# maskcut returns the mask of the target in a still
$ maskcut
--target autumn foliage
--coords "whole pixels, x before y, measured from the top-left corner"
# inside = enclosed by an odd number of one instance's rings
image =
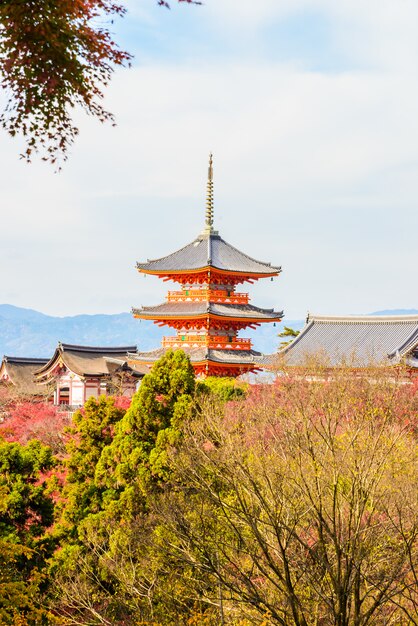
[[[38,439],[44,444],[50,446],[55,454],[62,454],[64,450],[64,428],[69,425],[69,421],[65,413],[59,411],[58,408],[49,403],[37,400],[22,399],[17,396],[7,396],[7,390],[3,394],[3,399],[8,398],[3,410],[2,420],[0,424],[0,436],[7,441],[25,444],[33,439]]]
[[[45,159],[55,162],[58,156],[65,154],[78,132],[71,118],[71,108],[79,106],[101,121],[113,121],[113,117],[101,104],[102,95],[101,88],[108,83],[114,67],[129,62],[130,55],[117,47],[106,24],[106,18],[116,15],[123,15],[125,11],[122,5],[111,0],[40,0],[18,1],[0,2],[0,66],[3,86],[10,95],[6,111],[1,118],[3,126],[12,135],[22,133],[27,139],[26,159],[30,159],[34,150],[43,149]]]
[[[114,122],[114,115],[105,109],[102,103],[103,88],[107,86],[116,66],[130,65],[131,55],[120,48],[113,38],[111,31],[114,18],[123,16],[126,12],[124,4],[115,0],[1,0],[0,5],[0,65],[1,83],[8,97],[8,103],[0,119],[2,125],[12,137],[20,133],[26,140],[26,150],[22,156],[29,162],[36,151],[41,153],[43,159],[54,163],[67,159],[68,151],[78,133],[78,129],[72,117],[74,108],[79,107],[102,122]],[[190,4],[200,4],[191,0],[178,0]],[[168,2],[158,3],[169,7]]]
[[[47,534],[47,529],[52,526],[54,511],[53,500],[49,495],[45,480],[41,478],[42,473],[50,471],[55,462],[50,449],[33,440],[26,445],[6,442],[0,439],[0,621],[1,625],[30,626],[52,624],[51,615],[42,601],[41,588],[45,586],[46,572],[46,560],[52,553],[53,545]]]
[[[303,372],[281,371],[274,385],[238,385],[232,380],[196,382],[190,361],[182,351],[168,352],[145,378],[126,412],[113,398],[89,399],[83,410],[76,413],[67,434],[65,457],[54,459],[49,449],[34,440],[26,445],[4,442],[0,447],[0,491],[7,495],[0,513],[0,561],[10,559],[10,541],[17,541],[25,558],[10,562],[7,570],[23,591],[33,580],[38,594],[28,608],[20,595],[18,617],[31,623],[31,611],[44,610],[44,624],[135,626],[221,626],[408,626],[417,623],[418,607],[418,391],[401,369],[388,371],[370,368],[361,372],[343,368],[331,373],[324,368]],[[9,604],[5,614],[12,625],[14,617]],[[0,612],[3,602],[0,572]]]
[[[414,387],[374,370],[357,376],[344,369],[330,377],[320,369],[309,379],[288,373],[273,386],[252,388],[244,401],[221,407],[209,402],[199,418],[186,426],[185,445],[176,462],[179,489],[161,504],[165,521],[165,554],[213,580],[210,598],[214,603],[221,583],[226,624],[247,614],[252,624],[265,623],[302,626],[328,624],[343,626],[374,624],[415,624],[418,606],[418,522],[416,513],[418,488],[418,451],[417,444],[418,404]]]

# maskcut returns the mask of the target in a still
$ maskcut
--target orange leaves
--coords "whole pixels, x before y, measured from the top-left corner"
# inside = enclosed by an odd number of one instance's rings
[[[114,0],[0,0],[0,64],[1,84],[8,94],[8,101],[5,110],[0,116],[0,124],[12,136],[20,134],[27,140],[27,150],[20,156],[30,162],[33,153],[41,153],[42,159],[55,164],[67,159],[68,151],[79,132],[72,119],[72,108],[78,106],[100,121],[114,123],[114,115],[105,109],[101,103],[103,96],[102,90],[109,82],[116,66],[129,65],[132,57],[128,52],[121,50],[112,38],[109,28],[115,16],[123,17],[126,12],[124,5]],[[177,0],[191,4],[202,4],[195,0]],[[167,2],[157,0],[158,4],[169,7]]]
[[[27,150],[22,156],[29,161],[33,152],[41,152],[43,159],[53,163],[67,158],[67,153],[78,132],[71,118],[71,108],[79,106],[102,122],[113,121],[113,115],[101,105],[102,89],[109,81],[116,66],[129,64],[131,56],[118,48],[106,26],[97,27],[94,22],[99,17],[102,22],[113,15],[124,15],[125,9],[121,4],[108,0],[42,0],[23,2],[9,1],[0,3],[0,71],[2,75],[2,87],[8,91],[9,99],[5,110],[0,118],[1,125],[12,135],[21,134],[27,139]]]

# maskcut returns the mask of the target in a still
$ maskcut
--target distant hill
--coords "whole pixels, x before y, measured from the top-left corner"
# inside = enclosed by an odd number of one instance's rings
[[[85,315],[62,317],[49,316],[34,310],[3,304],[0,308],[0,357],[5,354],[13,356],[40,357],[47,357],[52,355],[58,341],[75,344],[99,346],[138,345],[139,349],[145,351],[158,347],[163,335],[171,335],[175,332],[167,328],[160,328],[151,322],[134,319],[130,313]],[[244,333],[246,337],[254,338],[254,348],[264,352],[272,352],[277,348],[279,340],[277,336],[283,324],[275,326],[270,324],[255,331],[249,330]],[[302,326],[302,321],[289,321],[285,324],[298,328]]]
[[[50,357],[59,341],[76,344],[99,346],[136,345],[143,351],[150,350],[159,346],[162,336],[175,334],[171,329],[162,329],[150,322],[135,320],[130,313],[85,315],[62,317],[49,316],[34,310],[3,304],[0,308],[0,357],[4,354],[27,357]],[[304,324],[303,320],[287,320],[275,326],[271,324],[261,325],[256,331],[249,329],[240,334],[253,339],[255,349],[265,353],[271,353],[278,349],[279,341],[278,334],[285,325],[300,331]],[[418,314],[418,310],[414,309],[407,310],[399,309],[375,312],[374,315]]]
[[[384,310],[371,313],[371,315],[416,315],[418,314],[418,310],[416,309],[395,309],[391,310]]]
[[[6,354],[15,356],[46,357],[52,355],[58,341],[75,344],[103,346],[130,345],[137,345],[142,350],[148,350],[158,346],[164,331],[151,323],[135,320],[130,313],[125,313],[110,315],[101,314],[93,315],[80,315],[68,317],[55,317],[46,315],[33,310],[21,308],[9,305],[0,305],[0,355]]]

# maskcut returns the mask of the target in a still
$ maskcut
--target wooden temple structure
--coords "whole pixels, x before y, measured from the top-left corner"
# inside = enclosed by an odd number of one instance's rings
[[[5,355],[0,366],[0,383],[11,385],[20,395],[37,396],[46,396],[46,390],[39,387],[35,382],[34,375],[37,370],[47,364],[48,359],[36,358],[31,358],[8,356]]]
[[[251,304],[248,292],[237,291],[237,287],[244,283],[253,283],[263,278],[272,278],[279,275],[281,268],[253,259],[226,242],[214,228],[213,170],[212,155],[210,155],[207,189],[206,220],[204,229],[195,240],[177,251],[162,258],[137,263],[139,273],[157,276],[165,281],[172,281],[180,285],[180,289],[169,291],[165,302],[156,306],[133,308],[133,314],[136,318],[150,320],[159,325],[173,328],[176,332],[175,336],[164,337],[161,348],[152,351],[130,355],[130,362],[138,362],[150,366],[169,349],[183,349],[189,356],[198,376],[235,376],[260,369],[261,354],[253,350],[251,339],[239,337],[239,331],[249,327],[254,329],[261,324],[281,321],[283,314],[272,309],[262,309]]]
[[[392,368],[402,364],[410,379],[418,376],[418,315],[363,315],[341,316],[309,315],[305,325],[298,336],[278,353],[264,357],[263,363],[267,368],[278,369],[284,364],[291,367],[307,368],[318,361],[331,371],[344,365],[355,370],[376,366]]]
[[[91,397],[97,398],[101,395],[113,395],[131,397],[137,389],[141,379],[148,372],[148,368],[139,363],[128,365],[128,353],[138,350],[136,345],[116,347],[98,347],[67,344],[60,342],[51,358],[41,366],[37,367],[33,374],[34,380],[38,389],[49,389],[55,405],[66,405],[74,407],[82,406]]]

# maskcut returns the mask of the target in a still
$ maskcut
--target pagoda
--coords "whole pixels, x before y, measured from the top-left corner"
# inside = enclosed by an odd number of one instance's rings
[[[135,318],[151,320],[160,326],[167,326],[176,330],[176,335],[163,338],[162,347],[154,351],[130,355],[132,359],[150,366],[169,349],[183,349],[189,356],[198,376],[235,376],[260,369],[261,354],[253,350],[251,339],[238,337],[239,331],[248,327],[253,329],[263,323],[280,321],[284,313],[252,306],[248,293],[236,291],[237,286],[243,283],[253,283],[262,278],[272,278],[279,275],[281,268],[251,258],[223,240],[214,227],[213,174],[212,154],[210,156],[207,189],[206,219],[205,228],[194,241],[168,256],[136,264],[139,273],[154,275],[166,281],[174,281],[181,286],[180,290],[169,292],[165,302],[156,306],[132,309]]]

